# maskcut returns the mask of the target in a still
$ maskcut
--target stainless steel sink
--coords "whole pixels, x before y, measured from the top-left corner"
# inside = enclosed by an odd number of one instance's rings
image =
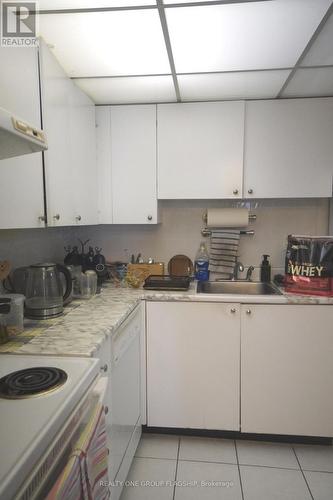
[[[253,295],[282,295],[278,288],[274,285],[270,283],[259,282],[241,281],[217,281],[213,282],[207,281],[198,282],[197,291],[198,293],[219,294]]]

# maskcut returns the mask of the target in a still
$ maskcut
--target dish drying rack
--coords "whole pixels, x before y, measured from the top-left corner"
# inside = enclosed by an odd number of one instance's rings
[[[202,236],[206,237],[211,235],[211,230],[206,227],[201,230],[201,232]],[[252,236],[256,233],[255,232],[254,230],[241,230],[240,233],[242,235],[248,235]],[[257,218],[258,217],[254,214],[249,214],[248,220],[251,221],[255,221]],[[203,216],[203,219],[206,224],[207,224],[207,214],[206,212]]]

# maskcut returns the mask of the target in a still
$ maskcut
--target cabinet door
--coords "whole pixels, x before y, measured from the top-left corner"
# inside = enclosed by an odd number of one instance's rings
[[[250,305],[241,307],[241,427],[242,432],[317,436],[333,436],[333,400],[332,396],[333,380],[333,338],[332,334],[333,308],[329,305]]]
[[[43,227],[44,223],[41,218],[44,214],[42,153],[33,153],[22,157],[0,160],[0,228],[24,228]],[[0,106],[39,128],[41,127],[38,64],[38,58],[37,49],[31,48],[6,48],[0,46]]]
[[[158,223],[156,187],[156,105],[139,105],[137,106],[117,106],[111,107],[111,160],[113,197],[113,224],[154,224]]]
[[[191,103],[158,105],[158,199],[242,198],[243,163],[244,119],[244,102],[213,102],[211,103]]]
[[[255,101],[246,103],[244,175],[244,197],[262,198],[325,197],[332,197],[333,155],[333,98],[322,98],[320,99],[291,99],[268,101]]]
[[[71,157],[73,181],[72,192],[75,216],[72,222],[77,224],[86,225],[97,224],[98,220],[97,205],[98,207],[97,195],[97,180],[98,180],[96,156],[95,107],[93,103],[75,84],[72,84],[70,113],[70,135]]]
[[[97,154],[98,190],[98,213],[99,223],[104,224],[111,224],[113,221],[112,185],[111,160],[111,116],[109,106],[98,106],[96,109],[96,138]]]
[[[240,329],[239,306],[233,304],[150,302],[147,306],[147,417],[148,427],[169,427],[202,429],[239,430],[239,389],[240,367]]]
[[[70,114],[72,83],[44,42],[41,41],[41,72],[43,115],[43,125],[47,134],[48,144],[48,150],[44,153],[45,163],[45,178],[48,222],[48,226],[60,226],[73,225],[75,220],[74,199],[75,180],[72,174],[72,163],[70,141]]]

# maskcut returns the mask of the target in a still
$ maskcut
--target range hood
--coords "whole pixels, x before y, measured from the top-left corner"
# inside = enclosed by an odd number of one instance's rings
[[[31,153],[43,151],[47,149],[47,143],[45,133],[21,119],[12,115],[11,113],[0,107],[0,160]]]

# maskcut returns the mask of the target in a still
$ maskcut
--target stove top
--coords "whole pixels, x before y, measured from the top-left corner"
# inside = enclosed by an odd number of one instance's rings
[[[29,398],[43,395],[52,391],[56,390],[64,384],[68,377],[65,371],[57,367],[40,366],[24,369],[12,372],[0,379],[0,398],[11,399],[18,399]]]
[[[0,498],[14,498],[20,484],[31,472],[36,463],[46,450],[67,419],[99,374],[99,359],[83,358],[5,354],[0,354],[0,413],[3,424],[0,428],[1,457],[0,464]]]

